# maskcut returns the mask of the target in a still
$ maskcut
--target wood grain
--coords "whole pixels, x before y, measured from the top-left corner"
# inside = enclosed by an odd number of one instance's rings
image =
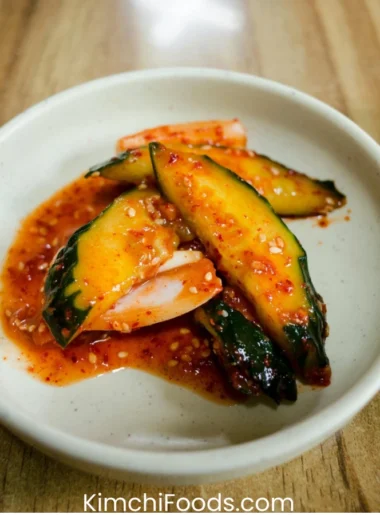
[[[189,11],[174,32],[165,31],[165,22],[173,12],[175,2],[169,0],[157,2],[142,0],[0,0],[0,125],[29,106],[63,89],[94,78],[133,69],[163,66],[209,66],[253,73],[292,85],[327,102],[351,118],[380,141],[380,0],[206,0],[198,11]],[[140,496],[144,491],[153,497],[166,490],[192,498],[200,496],[211,497],[220,491],[238,500],[244,497],[293,497],[296,511],[378,511],[380,507],[380,399],[379,395],[343,430],[320,446],[287,464],[255,476],[217,485],[163,489],[143,487],[86,475],[59,464],[27,446],[4,429],[0,429],[0,511],[83,511],[83,493],[102,492],[103,496]]]

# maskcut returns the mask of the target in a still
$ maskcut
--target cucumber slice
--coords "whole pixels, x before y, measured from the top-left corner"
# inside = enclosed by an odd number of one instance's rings
[[[346,198],[335,186],[334,182],[329,180],[323,181],[311,178],[304,174],[295,171],[277,162],[266,156],[258,154],[250,150],[224,147],[206,146],[194,147],[178,143],[171,143],[167,145],[175,151],[190,152],[200,155],[207,155],[221,165],[230,169],[257,189],[271,204],[273,208],[280,216],[301,217],[328,213],[346,204]],[[98,174],[110,179],[137,184],[154,181],[154,176],[149,154],[148,147],[142,147],[137,149],[129,150],[111,159],[91,168],[85,177],[89,177]]]
[[[322,299],[316,292],[309,275],[306,253],[295,236],[273,210],[268,201],[251,186],[229,170],[219,165],[208,157],[171,150],[158,143],[152,143],[149,148],[157,182],[165,196],[176,205],[185,220],[196,233],[219,270],[223,273],[229,282],[239,287],[255,308],[259,322],[265,332],[284,351],[292,365],[305,381],[311,384],[329,385],[331,372],[324,346],[327,329]]]
[[[197,310],[195,314],[196,320],[204,326],[214,338],[213,350],[226,373],[232,386],[239,392],[249,395],[258,395],[262,393],[270,397],[277,403],[284,399],[295,402],[297,398],[297,390],[294,373],[286,359],[263,332],[259,326],[248,320],[238,311],[232,308],[220,299],[211,300]]]
[[[173,255],[175,237],[172,229],[157,224],[145,206],[152,198],[161,196],[154,190],[139,191],[135,189],[120,196],[96,218],[76,231],[70,238],[66,246],[59,251],[49,270],[45,283],[45,305],[43,311],[43,316],[51,332],[61,346],[65,347],[95,318],[109,309],[117,300],[147,276],[153,275],[164,262]]]

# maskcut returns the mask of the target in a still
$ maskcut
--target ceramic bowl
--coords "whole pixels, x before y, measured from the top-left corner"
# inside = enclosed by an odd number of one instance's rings
[[[217,70],[180,68],[134,72],[108,77],[81,85],[52,97],[21,114],[0,130],[0,259],[4,256],[23,217],[48,196],[83,172],[89,166],[113,155],[116,139],[122,135],[160,124],[195,120],[239,117],[248,129],[250,147],[315,177],[333,179],[348,198],[348,205],[331,216],[333,223],[327,228],[320,228],[313,219],[289,222],[308,252],[310,269],[316,287],[327,303],[330,334],[326,345],[333,369],[332,385],[322,391],[303,389],[296,404],[276,407],[264,402],[227,407],[210,402],[189,391],[142,372],[127,369],[60,388],[48,386],[33,378],[17,360],[18,350],[0,331],[1,355],[8,355],[7,361],[0,360],[0,421],[23,439],[58,459],[82,469],[124,479],[152,483],[178,484],[217,481],[257,472],[291,459],[318,444],[349,421],[375,394],[380,384],[380,237],[380,149],[377,143],[346,117],[319,101],[291,88],[252,76]],[[349,223],[344,220],[348,207],[351,211]]]

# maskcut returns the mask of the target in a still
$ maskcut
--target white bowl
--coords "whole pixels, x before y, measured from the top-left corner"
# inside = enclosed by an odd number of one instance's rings
[[[0,362],[0,420],[20,437],[61,460],[88,471],[130,480],[171,484],[195,483],[221,480],[260,471],[291,459],[317,444],[348,422],[375,394],[380,384],[380,315],[380,245],[379,232],[380,208],[380,147],[352,122],[328,106],[291,88],[252,76],[208,69],[170,69],[137,72],[108,77],[76,87],[46,100],[17,117],[0,130],[0,258],[4,255],[14,236],[21,219],[39,203],[91,165],[112,155],[116,139],[124,134],[164,123],[205,119],[240,117],[248,129],[250,147],[316,177],[333,179],[347,195],[352,221],[344,222],[345,208],[332,216],[340,219],[326,230],[315,226],[313,219],[292,222],[291,226],[307,250],[314,283],[327,302],[331,333],[326,343],[333,370],[332,384],[327,390],[302,392],[296,404],[273,408],[268,403],[256,402],[249,406],[226,407],[207,401],[191,392],[147,374],[128,369],[61,388],[49,387],[34,379],[13,359]],[[0,334],[2,351],[9,356],[17,356],[17,348]]]

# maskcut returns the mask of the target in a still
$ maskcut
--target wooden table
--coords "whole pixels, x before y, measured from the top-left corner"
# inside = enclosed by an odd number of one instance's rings
[[[206,66],[253,73],[294,86],[323,100],[347,115],[380,142],[380,0],[205,0],[198,2],[194,0],[27,0],[0,0],[0,125],[29,106],[63,89],[99,77],[128,70],[164,66]],[[102,492],[103,496],[140,496],[144,491],[153,496],[168,490],[190,497],[211,497],[220,491],[235,498],[292,496],[297,511],[378,511],[380,507],[380,395],[349,425],[320,446],[287,464],[251,477],[219,485],[168,489],[150,488],[89,476],[57,463],[24,444],[5,429],[0,429],[0,511],[83,511],[83,493]],[[175,22],[168,22],[169,13],[177,5]]]

